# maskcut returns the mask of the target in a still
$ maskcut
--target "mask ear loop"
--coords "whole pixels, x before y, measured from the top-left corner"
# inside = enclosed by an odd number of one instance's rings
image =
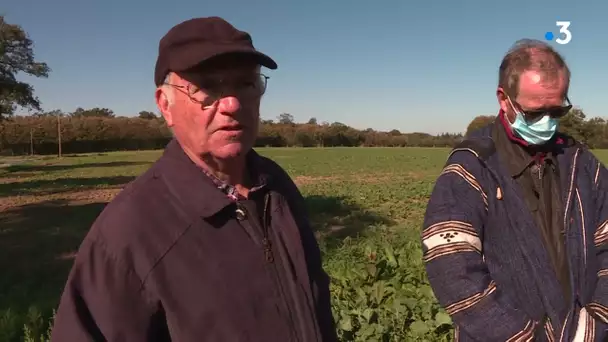
[[[507,95],[507,99],[509,103],[509,104],[516,115],[521,115],[521,113],[515,108],[513,103],[510,97],[510,96]],[[508,117],[505,112],[505,117],[507,121],[511,124],[513,124],[513,122],[510,122],[510,121]]]
[[[509,95],[508,97],[507,95],[507,99],[514,112],[517,114],[519,114],[519,111],[515,108],[513,103]]]

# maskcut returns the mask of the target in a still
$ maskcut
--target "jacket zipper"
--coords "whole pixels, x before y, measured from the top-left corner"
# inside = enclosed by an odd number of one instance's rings
[[[265,258],[268,263],[274,263],[274,256],[272,250],[272,243],[268,235],[269,235],[268,220],[267,221],[268,214],[268,210],[270,198],[270,193],[267,193],[265,197],[264,207],[263,212],[263,240],[262,240],[264,251]]]
[[[288,321],[289,324],[294,337],[299,341],[293,320],[291,308],[287,299],[279,273],[277,265],[275,262],[274,254],[272,248],[272,242],[269,236],[268,208],[270,207],[270,193],[266,193],[262,220],[263,230],[263,241],[262,239],[265,259],[271,265],[273,276],[275,279],[278,289],[280,297],[285,305],[287,311]]]

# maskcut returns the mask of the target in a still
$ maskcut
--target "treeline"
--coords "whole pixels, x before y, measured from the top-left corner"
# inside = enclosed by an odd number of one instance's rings
[[[14,116],[0,121],[0,150],[3,155],[46,154],[58,154],[60,140],[62,154],[135,150],[162,149],[171,138],[171,132],[166,126],[162,118],[151,112],[143,111],[136,117],[117,117],[110,109],[104,108],[83,109],[79,108],[72,113],[67,114],[55,111],[26,116]],[[314,117],[305,123],[296,123],[290,114],[285,113],[278,116],[276,120],[261,120],[257,147],[332,147],[336,146],[355,147],[359,146],[410,147],[452,147],[463,139],[463,134],[448,134],[432,135],[424,133],[402,133],[397,130],[382,132],[371,129],[359,130],[339,122],[329,123],[318,123]],[[560,122],[560,130],[593,148],[608,148],[608,122],[601,118],[587,119],[582,110],[574,109]],[[494,119],[495,115],[475,117],[468,125],[467,133],[486,124]]]
[[[559,128],[560,131],[569,135],[576,139],[576,140],[585,144],[590,148],[599,149],[604,149],[608,148],[608,121],[600,117],[587,118],[582,109],[578,108],[573,108],[567,115],[560,119]],[[485,125],[496,118],[495,114],[492,116],[479,116],[473,119],[467,128],[466,134]]]
[[[72,113],[66,114],[56,111],[27,116],[14,116],[0,122],[0,142],[3,155],[42,154],[56,154],[58,150],[58,142],[61,141],[61,149],[64,154],[129,150],[163,149],[172,136],[161,117],[146,111],[140,112],[138,117],[116,117],[111,110],[104,108],[95,108],[87,110],[80,108]],[[358,130],[338,122],[331,123],[319,123],[313,118],[306,123],[295,123],[291,114],[282,114],[275,120],[262,120],[256,146],[261,147],[284,147],[297,146],[301,147],[370,146],[402,147],[407,146],[434,147],[443,147],[452,146],[462,140],[462,134],[450,134],[432,135],[424,133],[410,133],[404,134],[396,130],[381,132],[372,129]]]

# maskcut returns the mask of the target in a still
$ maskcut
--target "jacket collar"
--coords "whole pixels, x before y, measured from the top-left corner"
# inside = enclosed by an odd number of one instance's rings
[[[504,112],[500,110],[497,118],[493,124],[494,128],[492,133],[493,139],[496,143],[510,145],[506,147],[512,151],[521,150],[522,157],[519,162],[513,161],[515,163],[509,169],[511,176],[515,176],[521,173],[530,163],[536,159],[543,161],[550,159],[553,164],[560,164],[562,157],[568,148],[573,147],[576,143],[573,138],[560,132],[556,132],[553,138],[539,149],[531,151],[531,146],[526,142],[514,134]]]
[[[164,153],[158,161],[154,172],[155,176],[163,179],[168,189],[179,202],[174,205],[179,205],[191,215],[209,218],[235,202],[224,192],[228,185],[220,184],[193,162],[184,151],[176,139],[172,139],[166,147]],[[265,188],[270,181],[270,175],[264,172],[261,157],[252,149],[246,156],[248,169],[252,171],[252,175],[258,180],[257,185],[252,191],[256,191]]]

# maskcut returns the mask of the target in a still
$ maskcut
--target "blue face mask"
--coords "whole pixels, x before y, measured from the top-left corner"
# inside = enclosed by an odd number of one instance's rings
[[[549,115],[545,115],[534,123],[528,123],[525,119],[523,113],[514,109],[512,102],[511,107],[515,110],[516,116],[514,123],[511,124],[512,129],[525,141],[532,145],[542,145],[551,139],[557,130],[558,120]]]

